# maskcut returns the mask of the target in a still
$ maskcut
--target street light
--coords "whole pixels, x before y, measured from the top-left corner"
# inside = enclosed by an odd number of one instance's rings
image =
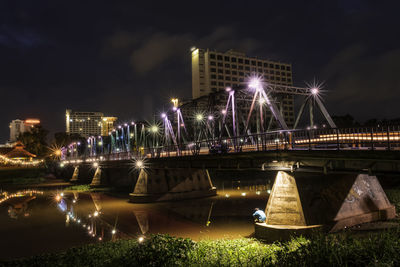
[[[199,122],[203,120],[204,117],[203,114],[197,114],[196,116],[196,120]]]

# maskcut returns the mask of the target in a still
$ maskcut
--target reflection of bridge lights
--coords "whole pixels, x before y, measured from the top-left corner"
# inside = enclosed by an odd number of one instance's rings
[[[57,194],[55,197],[56,202],[60,202],[62,198],[61,195]]]

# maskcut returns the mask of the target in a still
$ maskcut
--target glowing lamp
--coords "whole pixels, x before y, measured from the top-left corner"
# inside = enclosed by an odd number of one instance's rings
[[[114,229],[111,231],[112,235],[116,234],[116,230]]]
[[[99,166],[98,162],[94,162],[93,165],[94,168],[97,168]]]
[[[263,87],[262,86],[261,82],[259,78],[253,78],[250,80],[249,87],[249,88],[259,90]]]
[[[316,87],[312,88],[311,87],[311,91],[312,95],[317,95],[319,93],[319,89]]]
[[[209,121],[213,120],[213,116],[211,115],[209,115],[208,118]]]
[[[162,113],[161,116],[161,118],[166,118],[166,113]]]
[[[99,214],[98,210],[97,212],[96,210],[93,215],[95,217],[97,217]]]
[[[150,131],[154,133],[158,132],[158,127],[155,125],[153,125],[150,129]]]
[[[144,162],[141,160],[137,160],[136,163],[136,167],[140,169],[143,169],[144,167]]]
[[[230,87],[226,87],[225,90],[227,92],[229,92],[233,89]]]
[[[141,243],[144,241],[144,236],[143,238],[142,236],[138,238],[138,242]]]
[[[221,113],[224,115],[227,113],[226,110],[221,110]]]
[[[203,115],[201,114],[197,114],[196,117],[197,122],[198,121],[202,121],[203,119]]]

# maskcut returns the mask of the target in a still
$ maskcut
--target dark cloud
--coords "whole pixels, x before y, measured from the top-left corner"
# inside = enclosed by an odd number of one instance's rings
[[[391,50],[376,54],[370,55],[366,45],[352,45],[335,55],[330,63],[323,69],[323,75],[330,82],[329,86],[332,90],[329,95],[329,101],[331,101],[334,112],[341,114],[348,113],[355,114],[359,119],[363,120],[373,117],[379,117],[394,118],[400,116],[399,112],[393,112],[400,101],[400,95],[394,92],[400,92],[400,76],[397,74],[400,69],[398,65],[400,58],[400,49]]]

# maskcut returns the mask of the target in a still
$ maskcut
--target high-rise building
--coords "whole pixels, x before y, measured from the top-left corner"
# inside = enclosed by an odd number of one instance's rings
[[[93,112],[73,111],[67,108],[66,113],[66,133],[73,134],[79,134],[84,137],[103,135],[103,136],[108,135],[109,130],[114,126],[114,122],[118,119],[115,117],[104,117],[104,114],[101,112]]]
[[[117,121],[117,117],[103,117],[102,120],[102,128],[101,130],[102,134],[100,135],[104,136],[108,136],[110,132],[114,129],[115,123]]]
[[[291,64],[262,59],[253,57],[247,57],[244,53],[233,50],[230,50],[224,53],[207,49],[201,49],[197,48],[192,50],[192,97],[194,100],[210,94],[224,90],[228,87],[243,87],[250,76],[255,75],[263,78],[264,81],[272,84],[289,86],[293,85],[292,74],[292,68]],[[287,124],[290,126],[294,124],[294,100],[293,95],[282,95],[276,95],[279,106]],[[221,103],[215,103],[222,105],[226,99],[220,98]],[[249,107],[242,107],[247,109]]]
[[[18,119],[11,121],[11,122],[9,126],[10,130],[10,142],[14,142],[18,139],[19,135],[27,131],[31,128],[35,126],[40,124],[40,120],[38,119],[29,119],[23,120]]]

